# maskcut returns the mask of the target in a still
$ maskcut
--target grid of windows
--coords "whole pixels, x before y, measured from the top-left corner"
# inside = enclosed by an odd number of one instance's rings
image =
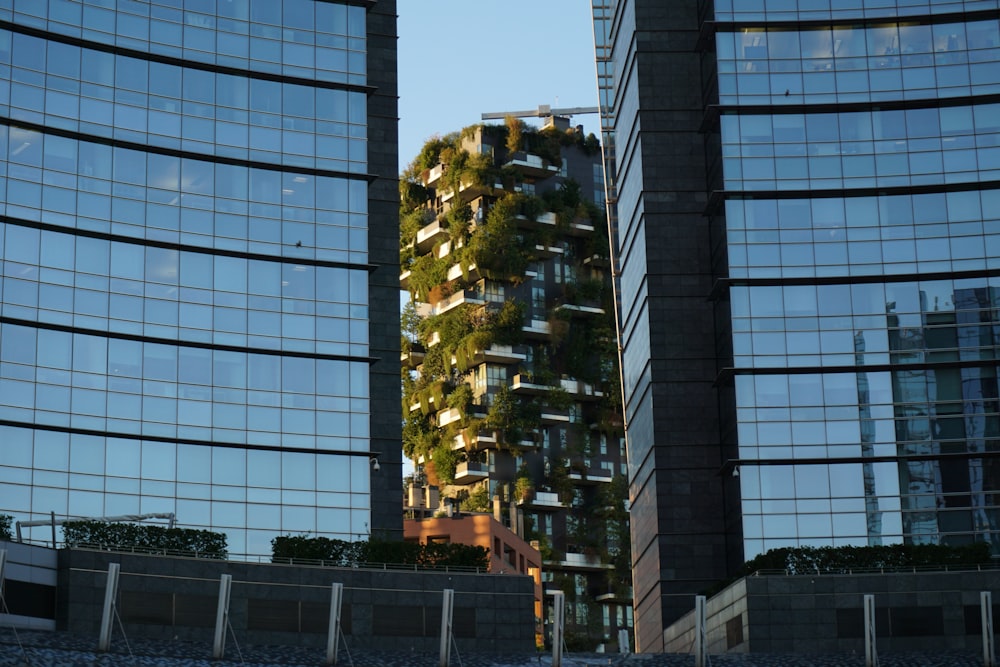
[[[782,546],[989,541],[999,551],[1000,508],[995,491],[1000,482],[988,455],[1000,450],[1000,396],[995,365],[1000,347],[996,269],[1000,267],[1000,201],[997,190],[976,186],[1000,178],[1000,106],[988,103],[940,104],[945,97],[993,95],[1000,89],[1000,24],[993,15],[931,17],[937,13],[998,8],[996,2],[866,0],[822,3],[791,0],[717,1],[717,20],[757,21],[738,30],[721,26],[717,34],[720,101],[729,106],[720,121],[725,189],[741,194],[726,201],[731,320],[745,556]],[[913,21],[858,22],[852,18],[912,16]],[[816,20],[811,24],[769,26],[767,21]]]
[[[723,104],[771,104],[778,105],[831,102],[859,102],[991,94],[1000,91],[1000,21],[992,19],[965,23],[922,24],[918,23],[880,24],[866,28],[853,25],[830,25],[799,31],[754,28],[738,32],[722,32],[717,35],[720,99]]]
[[[369,318],[366,7],[308,0],[44,0],[0,0],[0,216],[0,388],[0,442],[0,512],[28,519],[174,512],[180,526],[224,531],[231,554],[266,554],[279,533],[309,533],[351,540],[368,534],[371,517],[371,372]],[[27,538],[48,539],[46,530],[28,529]]]
[[[176,512],[185,526],[225,531],[231,554],[268,554],[275,533],[306,533],[321,524],[326,532],[347,536],[367,535],[370,506],[366,458],[284,451],[250,450],[29,429],[3,426],[0,431],[5,447],[4,466],[0,466],[0,505],[10,508],[36,506],[63,516],[116,516],[146,513]]]
[[[999,180],[1000,176],[1000,103],[973,106],[839,113],[722,116],[721,123],[726,188],[734,190],[818,189],[921,185]]]
[[[0,328],[0,414],[5,419],[56,426],[233,443],[268,444],[320,449],[368,451],[368,363],[190,347],[4,324]]]
[[[365,7],[310,0],[255,0],[248,2],[201,0],[165,0],[148,2],[141,0],[50,0],[44,1],[0,0],[0,19],[98,43],[209,64],[342,83],[366,85],[366,54]]]
[[[0,213],[22,219],[118,235],[210,248],[321,260],[363,263],[367,261],[367,181],[228,164],[160,154],[67,138],[12,126],[0,126],[0,155],[7,155],[6,178],[0,177]]]
[[[0,225],[2,269],[3,316],[126,334],[268,349],[364,356],[368,355],[367,271],[223,256],[91,238],[12,225]]]
[[[0,29],[0,66],[10,66],[10,78],[0,82],[0,111],[11,118],[52,127],[160,147],[293,166],[362,173],[367,170],[366,94],[193,69],[59,43]]]
[[[714,0],[716,21],[756,21],[849,19],[931,15],[989,10],[999,8],[998,0]]]
[[[1000,350],[1000,278],[929,280],[863,284],[840,284],[733,287],[732,298],[734,356],[737,367],[872,366],[886,364],[922,363],[930,358],[939,361],[992,361]]]
[[[896,275],[920,272],[997,269],[1000,262],[1000,190],[960,191],[959,192],[776,200],[731,200],[726,202],[729,248],[730,275],[735,278]]]

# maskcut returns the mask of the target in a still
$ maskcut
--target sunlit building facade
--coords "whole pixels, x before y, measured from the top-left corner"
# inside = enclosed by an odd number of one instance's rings
[[[173,513],[179,526],[226,532],[231,554],[268,554],[272,537],[293,532],[355,540],[377,530],[401,535],[398,503],[378,503],[399,490],[399,425],[371,419],[398,395],[398,312],[380,304],[396,302],[395,2],[331,2],[307,0],[40,0],[28,3],[0,0],[0,203],[3,271],[0,322],[0,511],[20,520]],[[47,540],[49,529],[23,536]]]
[[[658,650],[663,626],[691,608],[693,594],[727,575],[743,560],[775,547],[988,542],[1000,551],[997,358],[1000,329],[1000,6],[996,0],[909,1],[689,0],[664,5],[648,0],[613,2],[610,30],[614,85],[608,110],[615,132],[624,383],[631,478],[636,627],[640,650]]]

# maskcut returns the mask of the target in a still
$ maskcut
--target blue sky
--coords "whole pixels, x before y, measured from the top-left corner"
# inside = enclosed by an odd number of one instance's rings
[[[398,0],[400,153],[400,169],[411,161],[428,138],[480,122],[480,113],[535,109],[544,103],[554,107],[596,106],[597,98],[590,0]],[[574,116],[574,124],[583,124],[586,131],[600,135],[597,116]]]

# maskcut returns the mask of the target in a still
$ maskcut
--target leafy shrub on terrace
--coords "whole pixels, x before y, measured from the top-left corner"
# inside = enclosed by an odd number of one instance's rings
[[[400,542],[377,540],[350,542],[322,537],[316,537],[285,535],[272,539],[272,562],[280,562],[298,559],[320,561],[330,565],[346,567],[368,563],[414,565],[425,567],[462,567],[486,569],[489,564],[489,550],[483,547],[460,544],[420,544],[412,542]]]
[[[12,541],[13,535],[11,529],[14,517],[6,514],[0,514],[0,540]]]
[[[959,566],[964,567],[987,564],[992,564],[990,544],[983,542],[956,546],[927,544],[923,545],[901,544],[878,546],[808,547],[773,549],[746,562],[734,578],[719,582],[701,592],[709,597],[721,591],[739,578],[750,576],[759,571],[781,571],[791,574],[844,574],[884,569],[893,570],[916,568],[925,570],[942,569]]]
[[[760,570],[784,570],[793,574],[826,573],[833,574],[875,569],[928,568],[991,563],[991,552],[989,543],[979,542],[973,544],[957,546],[927,544],[923,545],[901,544],[878,546],[853,546],[816,548],[810,547],[773,549],[750,560],[742,567],[742,574],[747,575]]]
[[[67,547],[87,547],[111,550],[132,550],[154,552],[164,551],[194,555],[199,557],[224,560],[228,557],[226,535],[204,530],[169,528],[153,525],[142,525],[131,523],[115,523],[100,521],[76,521],[63,523],[64,540]]]

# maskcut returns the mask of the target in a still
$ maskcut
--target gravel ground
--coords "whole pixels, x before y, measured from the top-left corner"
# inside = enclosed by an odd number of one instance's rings
[[[234,646],[228,645],[226,660],[211,660],[209,645],[186,642],[133,640],[127,648],[121,637],[116,638],[109,653],[101,654],[94,651],[96,640],[62,633],[30,632],[22,631],[17,634],[24,648],[19,647],[12,631],[0,632],[0,667],[57,667],[76,666],[99,667],[316,667],[323,664],[325,653],[317,649],[282,646],[251,646],[242,648],[242,661]],[[730,654],[710,657],[710,667],[864,667],[864,655],[826,655]],[[564,667],[694,667],[694,657],[690,655],[668,654],[619,655],[615,654],[567,654],[563,660]],[[979,667],[983,664],[982,655],[974,652],[953,652],[942,651],[879,655],[879,667]],[[438,654],[357,650],[350,652],[341,649],[338,664],[359,667],[438,667]],[[452,665],[458,667],[510,667],[551,666],[550,654],[495,655],[475,654],[452,654]]]

